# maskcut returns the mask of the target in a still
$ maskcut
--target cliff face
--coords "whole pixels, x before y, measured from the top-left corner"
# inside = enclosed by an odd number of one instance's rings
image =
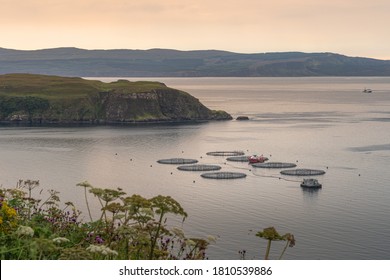
[[[165,89],[154,89],[148,92],[134,93],[125,93],[116,91],[105,93],[100,93],[100,104],[102,105],[103,119],[116,122],[149,121],[179,121],[202,120],[225,119],[230,119],[228,114],[217,115],[218,113],[210,110],[193,97],[187,93],[178,91],[174,89],[167,88]]]
[[[80,78],[70,78],[51,76],[20,74],[0,75],[0,121],[6,122],[59,123],[74,123],[81,122],[104,123],[149,122],[163,121],[168,122],[216,120],[226,120],[231,119],[230,115],[222,111],[213,111],[209,109],[188,93],[167,87],[163,84],[155,82],[132,82],[121,80],[111,83],[105,83],[98,81],[84,80]]]

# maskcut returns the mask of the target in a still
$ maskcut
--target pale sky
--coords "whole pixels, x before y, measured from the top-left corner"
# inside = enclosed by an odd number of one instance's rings
[[[0,0],[0,47],[7,48],[28,50],[58,47],[75,47],[87,49],[136,49],[167,48],[183,50],[215,49],[247,53],[292,51],[315,52],[333,52],[353,56],[359,56],[383,59],[390,59],[390,0]]]

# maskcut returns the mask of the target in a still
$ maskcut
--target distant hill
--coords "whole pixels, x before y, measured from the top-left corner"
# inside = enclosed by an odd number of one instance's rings
[[[8,74],[0,76],[0,122],[14,123],[103,123],[168,122],[201,121],[212,120],[227,120],[233,118],[224,111],[210,110],[202,104],[196,98],[185,92],[168,87],[161,83],[155,82],[130,82],[126,80],[119,80],[115,82],[107,83],[79,78],[53,76],[30,74]]]
[[[331,53],[313,53],[291,52],[245,54],[214,50],[182,51],[165,49],[133,50],[120,49],[116,50],[89,50],[74,48],[59,48],[28,51],[15,50],[0,48],[0,74],[13,73],[28,73],[54,75],[92,77],[254,77],[263,76],[267,77],[324,76],[390,76],[390,60],[381,60],[357,57],[352,57]]]

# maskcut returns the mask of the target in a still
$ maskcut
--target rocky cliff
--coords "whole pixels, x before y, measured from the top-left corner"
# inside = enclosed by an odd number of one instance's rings
[[[161,83],[155,82],[132,82],[125,80],[120,80],[110,83],[74,78],[41,75],[19,74],[0,75],[0,121],[7,122],[54,123],[120,123],[143,122],[173,122],[219,120],[227,120],[232,118],[229,114],[223,111],[213,111],[201,104],[198,99],[185,92],[168,87]]]

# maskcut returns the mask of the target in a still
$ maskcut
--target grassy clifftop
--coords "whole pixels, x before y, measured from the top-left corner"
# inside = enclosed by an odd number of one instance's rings
[[[93,80],[87,80],[80,78],[74,78],[54,76],[25,74],[8,74],[0,76],[0,121],[11,122],[17,121],[21,122],[46,123],[98,122],[103,123],[128,122],[171,121],[189,121],[223,119],[231,119],[230,115],[222,111],[212,111],[199,102],[196,98],[185,92],[170,88],[159,82],[131,82],[124,79],[109,83]]]

